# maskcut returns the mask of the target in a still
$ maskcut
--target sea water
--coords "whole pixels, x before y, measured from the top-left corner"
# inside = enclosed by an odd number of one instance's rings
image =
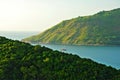
[[[99,63],[106,64],[107,66],[111,66],[116,68],[119,69],[120,69],[120,46],[84,46],[70,45],[57,45],[53,44],[55,45],[51,44],[42,44],[42,45],[52,49],[55,50],[61,51],[61,49],[65,49],[65,51],[63,52],[69,53],[76,54],[83,58],[89,58]]]

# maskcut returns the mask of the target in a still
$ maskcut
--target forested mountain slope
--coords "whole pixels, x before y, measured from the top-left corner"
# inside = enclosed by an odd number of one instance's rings
[[[63,21],[60,23],[45,31],[44,32],[34,36],[24,39],[22,40],[28,42],[44,43],[61,44],[65,44],[82,45],[120,45],[120,8],[109,11],[102,11],[96,14],[91,16],[87,16],[79,17],[68,20]]]
[[[40,45],[33,46],[27,43],[19,42],[20,41],[15,41],[8,39],[7,39],[4,37],[0,37],[0,80],[120,80],[120,71],[115,69],[111,67],[108,67],[102,64],[99,64],[89,59],[80,58],[79,56],[65,53],[51,50],[51,49],[45,47],[41,47]]]

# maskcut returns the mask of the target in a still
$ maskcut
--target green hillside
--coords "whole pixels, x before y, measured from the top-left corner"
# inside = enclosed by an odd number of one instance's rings
[[[65,44],[82,45],[120,45],[120,8],[109,11],[102,11],[94,15],[90,16],[79,17],[68,20],[63,21],[60,23],[45,31],[44,32],[34,36],[24,39],[22,40],[28,42],[44,43],[61,44]]]
[[[51,50],[51,49],[45,47],[41,47],[40,45],[33,46],[27,43],[20,42],[7,39],[4,37],[0,37],[0,80],[120,80],[120,71],[115,69],[111,67],[108,67],[102,64],[99,64],[89,59],[80,58],[79,56],[65,53]]]

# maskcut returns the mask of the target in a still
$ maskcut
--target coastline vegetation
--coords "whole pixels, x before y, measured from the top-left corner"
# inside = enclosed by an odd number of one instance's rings
[[[120,80],[120,70],[118,70],[109,66],[104,65],[93,61],[91,59],[81,58],[79,56],[71,54],[63,53],[65,52],[54,51],[50,49],[45,47],[40,47],[42,46],[38,45],[33,46],[28,43],[26,43],[14,40],[11,40],[4,37],[0,37],[0,80]]]

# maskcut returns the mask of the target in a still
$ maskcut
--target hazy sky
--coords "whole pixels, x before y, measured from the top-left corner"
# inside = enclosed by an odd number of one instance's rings
[[[103,10],[109,10],[117,8],[120,8],[120,0],[0,0],[0,31],[42,31],[55,25],[63,20],[69,19],[80,16],[91,15]]]

